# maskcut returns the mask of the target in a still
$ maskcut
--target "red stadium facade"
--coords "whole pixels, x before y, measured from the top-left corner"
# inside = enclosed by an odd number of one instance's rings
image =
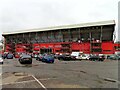
[[[113,20],[109,20],[111,21],[107,21],[88,23],[72,25],[60,26],[46,28],[34,29],[23,31],[24,32],[3,33],[3,35],[5,39],[4,51],[6,52],[17,53],[15,52],[23,53],[21,52],[36,53],[70,53],[74,51],[82,52],[88,54],[113,54],[116,52],[114,51],[119,51],[120,44],[115,44],[113,39],[113,35],[115,27],[115,21]]]

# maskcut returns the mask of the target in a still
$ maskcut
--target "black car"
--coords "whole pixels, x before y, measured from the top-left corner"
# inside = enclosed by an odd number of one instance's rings
[[[69,60],[67,61],[71,60],[71,56],[68,54],[63,54],[58,56],[58,60],[67,60],[65,61]]]
[[[7,58],[7,54],[2,54],[2,58],[5,59]]]
[[[24,55],[26,54],[22,55],[21,55],[19,59],[19,62],[22,64],[32,64],[32,57],[29,55]]]
[[[89,60],[92,61],[104,61],[105,57],[103,56],[95,55],[93,55],[89,57]]]

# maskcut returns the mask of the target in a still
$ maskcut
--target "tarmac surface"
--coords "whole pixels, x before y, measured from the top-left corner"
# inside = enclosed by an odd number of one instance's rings
[[[118,80],[118,61],[114,60],[105,60],[104,62],[94,61],[84,61],[86,60],[78,61],[60,61],[56,59],[55,62],[54,64],[44,63],[40,61],[36,61],[34,58],[32,65],[21,65],[18,61],[17,59],[5,59],[3,65],[0,65],[2,72],[1,76],[2,82],[0,82],[0,86],[3,88],[41,88],[44,90],[46,90],[50,88],[118,88],[119,81]]]

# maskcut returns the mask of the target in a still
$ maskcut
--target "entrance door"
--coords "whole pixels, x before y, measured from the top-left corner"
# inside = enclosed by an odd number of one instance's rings
[[[41,48],[40,51],[41,54],[47,53],[48,54],[52,53],[52,49],[50,48]]]

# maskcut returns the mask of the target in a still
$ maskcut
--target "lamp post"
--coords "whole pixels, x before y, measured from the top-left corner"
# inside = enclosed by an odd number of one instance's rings
[[[82,38],[82,43],[81,41],[82,45],[82,52],[84,52],[84,44],[83,46],[84,42],[83,44],[84,38]]]
[[[80,38],[78,41],[79,45],[81,42]],[[79,52],[80,50],[80,45],[79,47]]]

